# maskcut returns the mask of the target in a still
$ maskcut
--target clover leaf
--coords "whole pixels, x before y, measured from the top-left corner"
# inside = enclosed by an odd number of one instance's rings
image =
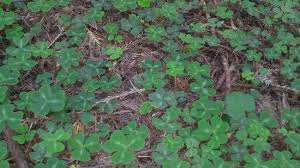
[[[146,8],[150,7],[152,0],[139,0],[137,1],[139,6]]]
[[[4,104],[0,105],[0,132],[2,131],[5,125],[5,122],[10,128],[14,129],[18,126],[20,121],[23,117],[23,113],[21,112],[14,112],[14,106],[11,104]]]
[[[182,23],[184,20],[183,15],[177,11],[177,6],[173,3],[164,3],[164,5],[163,3],[159,9],[159,14],[170,20],[170,21],[179,24],[177,23]]]
[[[184,74],[184,70],[185,68],[184,63],[183,63],[179,61],[169,61],[168,63],[167,61],[167,66],[168,70],[167,68],[166,73],[174,77],[183,75]]]
[[[137,36],[141,31],[142,33],[143,28],[142,23],[142,19],[140,17],[133,14],[132,14],[127,18],[129,19],[122,18],[121,21],[121,28],[124,30],[129,32],[135,36]]]
[[[138,0],[112,0],[112,2],[113,6],[121,12],[125,12],[126,11],[135,9],[137,7],[137,3],[136,1]]]
[[[38,133],[42,141],[36,145],[40,144],[42,148],[50,155],[63,151],[65,148],[64,144],[62,142],[67,140],[71,137],[70,133],[67,132],[62,129],[59,129],[54,132],[48,132],[44,130],[38,130]]]
[[[151,102],[149,101],[145,101],[139,106],[138,111],[141,115],[142,115],[152,112],[153,108]]]
[[[202,95],[207,96],[211,96],[215,94],[216,92],[216,90],[212,88],[209,87],[214,83],[214,81],[210,79],[206,79],[199,77],[198,78],[194,83],[193,81],[190,85],[190,87],[192,92],[196,92],[201,94]]]
[[[226,95],[225,100],[225,107],[226,113],[230,116],[235,120],[237,120],[243,117],[244,116],[244,112],[253,112],[255,109],[255,99],[249,94],[248,94],[241,92],[231,92],[230,94]]]
[[[11,11],[7,12],[4,12],[2,8],[0,8],[0,30],[4,29],[5,26],[10,25],[11,25],[16,19],[15,13]]]
[[[87,12],[86,16],[85,14],[85,18],[88,22],[92,22],[101,21],[104,15],[105,15],[104,11],[99,10],[99,8],[90,8]]]
[[[200,65],[200,63],[195,61],[191,62],[190,62],[186,64],[186,68],[185,68],[187,72],[187,74],[196,79],[202,76],[204,77],[208,77],[210,73],[209,66],[205,64],[204,65]]]
[[[198,123],[198,128],[191,133],[199,140],[202,141],[208,140],[212,141],[217,144],[223,144],[227,142],[228,138],[226,133],[229,131],[229,127],[230,128],[228,123],[221,120],[223,119],[219,118],[221,117],[216,116],[212,117],[210,123],[206,120],[200,120]]]
[[[292,108],[290,109],[284,109],[282,113],[282,118],[287,121],[288,121],[291,128],[296,128],[300,127],[300,110],[297,108]]]
[[[160,42],[162,39],[162,37],[167,35],[167,33],[164,27],[156,26],[153,25],[149,26],[149,27],[145,29],[145,31],[147,34],[147,38],[152,41],[156,42]]]
[[[8,160],[5,160],[8,154],[7,145],[7,143],[5,141],[1,140],[0,143],[0,164],[1,168],[8,168],[10,167],[9,164]]]
[[[0,69],[0,85],[14,85],[18,83],[19,82],[18,79],[20,75],[19,71],[14,70],[9,68],[10,67],[5,66],[1,66]]]
[[[58,64],[62,66],[65,69],[69,69],[72,65],[76,66],[79,65],[80,58],[82,57],[81,53],[75,50],[77,49],[73,48],[66,48],[64,49],[63,49],[57,52],[58,58],[59,58],[58,60]]]
[[[70,97],[69,98],[67,103],[67,107],[70,109],[81,110],[86,111],[91,109],[92,107],[92,103],[95,99],[95,97],[94,93],[86,92],[80,92],[80,93],[74,96]]]
[[[91,159],[90,156],[90,152],[98,152],[100,149],[100,144],[99,137],[97,134],[93,134],[86,138],[82,132],[76,134],[70,138],[68,142],[68,146],[72,149],[71,155],[72,159],[82,161],[88,161]]]
[[[31,94],[34,92],[21,92],[19,95],[19,99],[14,103],[16,104],[18,109],[23,110],[27,108],[29,108],[31,101]]]
[[[5,86],[0,86],[0,104],[4,102],[7,98],[7,96],[8,88]]]
[[[228,19],[233,17],[233,11],[224,6],[219,6],[215,9],[216,11],[216,16],[217,16],[222,19]]]
[[[101,89],[106,91],[107,90],[111,90],[115,87],[116,87],[120,86],[121,82],[121,80],[118,76],[114,75],[110,77],[104,76],[101,78],[100,78],[99,82],[99,86]]]
[[[148,89],[156,88],[159,89],[166,85],[168,80],[164,79],[165,75],[164,73],[155,71],[145,71],[143,75],[135,75],[134,77],[134,81],[138,84],[143,86],[143,88]]]
[[[109,56],[110,59],[114,60],[118,59],[122,56],[123,52],[123,49],[119,47],[116,47],[112,45],[107,45],[102,51],[108,56]]]
[[[50,112],[58,112],[64,109],[65,105],[66,99],[65,93],[60,87],[56,86],[42,85],[39,90],[34,92],[30,95],[31,99],[30,105],[29,106],[29,110],[40,116],[44,116],[48,114]]]
[[[276,159],[276,164],[281,168],[295,168],[300,167],[300,162],[298,160],[292,159],[292,154],[288,151],[275,151],[274,150],[273,155]]]
[[[298,157],[300,157],[300,143],[299,145],[300,138],[300,134],[298,134],[293,132],[289,132],[287,136],[284,141],[284,142],[290,146],[292,152]]]
[[[164,109],[170,105],[172,106],[176,106],[177,105],[176,94],[174,92],[170,91],[165,91],[164,89],[160,89],[155,92],[149,94],[149,100],[151,100],[152,104],[155,108]]]
[[[245,54],[248,61],[260,61],[260,60],[262,56],[262,54],[258,52],[257,52],[254,50],[247,50],[246,54]]]
[[[128,164],[132,161],[134,160],[134,152],[139,150],[143,148],[145,144],[145,139],[147,138],[148,134],[148,129],[145,125],[139,126],[141,127],[136,128],[136,124],[135,122],[131,122],[126,125],[126,126],[119,130],[115,130],[112,134],[110,138],[103,146],[103,150],[107,152],[112,154],[111,157],[112,162],[116,164]]]
[[[33,12],[46,12],[50,11],[54,6],[55,8],[56,2],[53,0],[34,0],[30,2],[27,5],[28,8]]]
[[[79,71],[81,80],[86,80],[96,76],[99,76],[105,73],[105,70],[103,69],[106,65],[107,63],[104,61],[98,61],[86,60],[85,63],[85,65],[80,68]]]
[[[165,131],[168,133],[172,133],[181,128],[181,124],[177,122],[176,123],[176,119],[180,116],[181,111],[180,109],[175,107],[176,106],[169,107],[171,108],[166,109],[166,113],[160,118],[156,117],[152,118],[152,122],[154,126],[158,129]]]
[[[13,140],[18,142],[19,144],[23,144],[27,141],[31,141],[33,139],[36,132],[35,130],[29,130],[29,129],[28,125],[24,124],[23,125],[19,125],[15,130],[17,134],[12,137]]]
[[[44,85],[48,84],[49,86],[52,82],[52,73],[48,72],[43,72],[45,73],[38,74],[36,79],[36,83],[40,83],[40,84]]]
[[[47,41],[39,41],[32,47],[31,51],[32,50],[33,57],[34,56],[48,57],[52,55],[54,51],[53,50],[48,48],[49,44],[49,42]]]

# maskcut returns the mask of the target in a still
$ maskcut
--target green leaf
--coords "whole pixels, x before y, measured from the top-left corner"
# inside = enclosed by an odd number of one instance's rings
[[[113,6],[119,10],[120,12],[124,12],[126,11],[135,9],[137,7],[137,3],[136,1],[138,0],[112,0],[112,2]]]
[[[79,65],[79,62],[82,56],[80,52],[76,51],[76,49],[74,48],[66,48],[64,49],[63,49],[57,52],[59,58],[58,60],[58,64],[62,66],[65,69],[67,69],[71,67],[72,65],[77,66]]]
[[[54,50],[48,48],[49,44],[49,42],[47,41],[37,41],[39,42],[35,43],[31,50],[32,50],[33,57],[34,56],[48,57],[51,56],[53,54]]]
[[[215,116],[213,118],[212,116],[210,123],[209,123],[205,120],[200,120],[198,123],[198,128],[192,132],[193,137],[194,136],[201,141],[209,140],[214,142],[218,146],[227,142],[228,138],[226,133],[228,132],[230,127],[228,123],[221,120],[223,119],[219,118],[221,117]]]
[[[94,93],[82,92],[80,92],[80,93],[74,96],[70,97],[68,101],[67,106],[70,109],[81,110],[86,111],[91,109],[92,107],[92,103],[95,99],[95,97]]]
[[[145,115],[144,114],[152,112],[153,108],[151,102],[149,101],[145,101],[139,106],[138,111],[141,115]]]
[[[38,74],[36,79],[36,83],[39,83],[43,85],[47,85],[48,84],[49,86],[52,82],[52,73],[48,72],[43,72],[45,73]]]
[[[88,152],[96,152],[100,150],[100,142],[97,134],[93,134],[91,135],[87,138],[85,138],[84,134],[80,132],[80,133],[75,134],[68,142],[69,147],[72,149],[71,155],[72,159],[86,162],[90,160],[90,153]]]
[[[146,8],[150,7],[151,4],[151,0],[139,0],[137,1],[139,6],[142,7]]]
[[[62,129],[59,129],[54,132],[47,132],[43,130],[39,130],[38,133],[40,136],[40,137],[42,140],[39,144],[42,146],[49,155],[63,151],[64,151],[65,147],[62,141],[66,141],[67,140],[71,137],[70,133],[67,132]]]
[[[30,2],[27,5],[28,8],[33,12],[46,12],[50,11],[54,6],[55,8],[56,2],[53,0],[34,0]]]
[[[2,8],[0,8],[0,30],[4,29],[5,26],[9,25],[13,24],[16,19],[15,13],[11,11],[7,12],[4,12]]]
[[[248,94],[241,92],[231,92],[230,94],[226,95],[225,100],[225,107],[226,113],[230,116],[235,120],[241,119],[244,115],[244,112],[253,112],[255,109],[255,99],[249,94]]]
[[[4,102],[7,98],[8,88],[5,86],[0,86],[0,104]]]
[[[1,66],[0,69],[0,85],[14,85],[18,83],[19,82],[18,79],[20,75],[19,71],[14,70],[9,68],[10,67],[5,66]]]
[[[90,8],[87,12],[86,16],[85,14],[85,18],[88,22],[92,23],[91,22],[101,21],[104,15],[105,15],[104,11],[102,11],[98,8],[94,7],[95,8]]]
[[[282,118],[287,121],[288,121],[291,128],[296,128],[300,127],[300,110],[297,108],[292,108],[290,109],[284,109],[282,113]]]
[[[157,42],[161,42],[161,41],[164,36],[167,36],[167,33],[164,27],[161,27],[152,25],[150,26],[149,27],[145,29],[145,31],[147,34],[147,38],[151,41]]]
[[[13,129],[17,129],[16,128],[19,124],[20,121],[23,117],[23,113],[21,112],[14,112],[14,106],[11,104],[3,104],[1,105],[0,106],[0,131],[2,131],[4,127],[4,125],[6,122],[8,126]]]
[[[129,32],[135,36],[136,36],[140,33],[142,32],[143,28],[142,23],[142,19],[140,17],[133,14],[132,14],[127,18],[129,19],[123,18],[121,20],[121,28],[124,30]]]
[[[111,90],[115,87],[116,87],[120,86],[121,82],[121,80],[118,76],[114,75],[110,77],[110,78],[106,76],[104,76],[101,78],[100,78],[99,82],[99,86],[101,89],[102,90],[106,90],[104,91]]]
[[[58,112],[64,109],[66,100],[65,93],[60,87],[56,86],[43,85],[39,90],[34,92],[30,95],[31,99],[30,105],[29,106],[29,110],[35,113],[40,116],[44,116],[48,114],[50,112]]]
[[[287,137],[288,138],[285,138],[284,142],[289,145],[289,148],[290,146],[292,152],[298,157],[300,157],[300,143],[299,145],[300,139],[300,134],[294,133],[289,133]]]
[[[172,106],[176,106],[177,104],[176,96],[174,92],[168,91],[163,90],[165,89],[160,89],[155,92],[149,94],[149,100],[151,100],[152,104],[155,108],[164,109],[170,105]]]
[[[114,60],[118,59],[122,56],[123,52],[123,49],[119,47],[116,47],[112,45],[107,45],[102,51],[108,56],[109,56],[110,59]]]
[[[71,85],[76,83],[76,81],[80,79],[80,72],[79,74],[78,70],[74,69],[70,69],[66,70],[62,69],[62,70],[58,72],[56,78],[59,81],[63,81],[61,82],[65,85]]]
[[[7,144],[5,141],[1,140],[0,143],[0,160],[4,160],[7,156],[8,155]]]
[[[167,61],[167,66],[168,70],[167,68],[166,73],[174,77],[183,75],[184,74],[184,70],[185,68],[183,63],[179,61],[169,61],[168,63]]]
[[[144,125],[143,125],[138,128],[136,128],[136,124],[135,122],[131,122],[126,126],[121,129],[122,130],[117,130],[113,132],[110,138],[103,146],[103,150],[112,154],[111,158],[113,163],[118,164],[129,164],[134,158],[134,152],[143,148],[145,144],[145,139],[147,138],[148,134],[148,128]]]

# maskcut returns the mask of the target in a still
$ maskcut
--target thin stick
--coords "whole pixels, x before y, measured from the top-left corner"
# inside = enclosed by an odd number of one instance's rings
[[[109,102],[109,101],[123,97],[125,97],[131,94],[140,93],[144,92],[146,90],[144,89],[132,89],[134,90],[124,92],[120,94],[112,96],[109,96],[103,99],[101,99],[97,101],[93,104],[93,108],[94,107],[99,104],[102,103]]]
[[[60,32],[49,45],[48,48],[49,48],[62,36],[65,32],[64,28],[60,28]]]

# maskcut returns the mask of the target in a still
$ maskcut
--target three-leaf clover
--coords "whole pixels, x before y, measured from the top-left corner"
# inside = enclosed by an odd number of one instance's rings
[[[69,98],[68,100],[67,107],[70,109],[81,110],[86,111],[91,109],[93,105],[92,103],[95,99],[95,97],[94,93],[86,92],[80,92],[80,93],[76,95]]]
[[[166,73],[174,77],[183,75],[184,73],[184,71],[185,67],[183,62],[177,61],[169,61],[167,64],[167,66],[168,70],[167,68]]]
[[[54,6],[55,8],[56,3],[55,0],[36,0],[29,2],[27,5],[28,8],[33,12],[46,12],[50,11]]]
[[[79,63],[80,59],[82,55],[78,51],[77,52],[75,48],[66,48],[64,49],[63,49],[57,52],[58,58],[59,58],[58,60],[58,64],[64,68],[65,69],[67,69],[71,67],[72,65],[77,66]]]
[[[141,19],[140,17],[133,14],[132,14],[127,18],[129,19],[122,18],[121,21],[121,28],[124,30],[129,32],[135,36],[137,36],[141,31],[142,33],[143,28],[142,24]]]
[[[15,130],[17,134],[12,137],[12,139],[16,141],[20,144],[24,144],[27,141],[31,141],[33,139],[36,132],[35,130],[29,130],[29,129],[28,125],[24,124],[22,125],[18,125],[20,126],[15,129]]]
[[[122,56],[123,52],[123,49],[119,47],[116,47],[112,45],[107,45],[102,51],[108,56],[109,56],[110,59],[114,60],[118,59]]]
[[[163,39],[161,38],[167,35],[167,33],[164,27],[156,26],[152,25],[150,26],[149,27],[145,29],[145,31],[147,34],[147,38],[152,41],[157,42],[159,42]]]
[[[282,118],[287,121],[288,121],[291,128],[296,128],[300,127],[300,112],[298,108],[292,108],[290,109],[284,109],[282,113]]]
[[[120,12],[124,12],[130,10],[131,8],[131,10],[136,8],[137,7],[137,3],[136,1],[138,0],[112,0],[112,2],[113,6],[119,10]]]
[[[4,65],[0,67],[0,85],[14,85],[18,83],[19,81],[18,79],[20,75],[19,71],[14,70],[9,68],[9,67]]]
[[[71,136],[70,133],[69,133],[62,129],[59,129],[54,132],[47,132],[44,130],[38,130],[39,137],[43,140],[39,143],[35,145],[40,145],[47,153],[47,154],[51,155],[62,151],[65,149],[65,145],[61,142],[68,140]]]
[[[2,8],[0,8],[0,30],[4,29],[4,27],[13,23],[16,19],[15,13],[11,11],[7,12],[4,12]]]
[[[4,104],[0,105],[0,132],[2,131],[6,123],[10,128],[14,129],[18,126],[20,121],[23,117],[23,113],[21,112],[14,112],[14,106],[11,104]]]
[[[198,124],[198,128],[192,132],[193,136],[195,136],[198,140],[203,141],[208,140],[214,143],[218,146],[218,145],[223,144],[227,142],[228,138],[226,133],[228,132],[230,127],[228,123],[221,120],[223,119],[219,118],[221,117],[215,116],[211,118],[210,123],[205,119],[199,121]]]
[[[42,85],[40,89],[39,90],[32,93],[30,97],[31,97],[29,108],[29,110],[35,113],[40,116],[44,116],[48,114],[50,112],[58,112],[64,109],[66,100],[65,92],[59,87],[57,86],[51,86],[47,84],[46,85]]]
[[[48,57],[52,55],[54,51],[52,50],[54,49],[49,49],[48,46],[49,46],[49,42],[47,41],[40,41],[36,43],[35,44],[32,48],[31,50],[32,50],[33,57],[34,56]]]
[[[111,157],[112,162],[116,164],[128,164],[132,161],[134,160],[134,152],[139,150],[143,148],[145,144],[145,139],[147,138],[148,134],[148,129],[145,125],[139,126],[141,127],[136,128],[136,124],[135,122],[131,122],[126,126],[124,127],[120,130],[115,130],[112,134],[110,138],[103,146],[103,150],[112,154]]]
[[[72,159],[82,161],[88,161],[91,159],[90,156],[90,152],[97,152],[99,151],[101,146],[100,144],[99,137],[97,134],[93,134],[86,138],[85,139],[85,135],[81,132],[76,134],[70,138],[68,142],[68,146],[72,149],[71,155]]]
[[[174,92],[170,91],[165,91],[164,89],[160,89],[155,92],[149,94],[149,100],[151,100],[152,104],[155,108],[164,109],[170,105],[172,106],[176,106],[177,105],[176,94]]]

